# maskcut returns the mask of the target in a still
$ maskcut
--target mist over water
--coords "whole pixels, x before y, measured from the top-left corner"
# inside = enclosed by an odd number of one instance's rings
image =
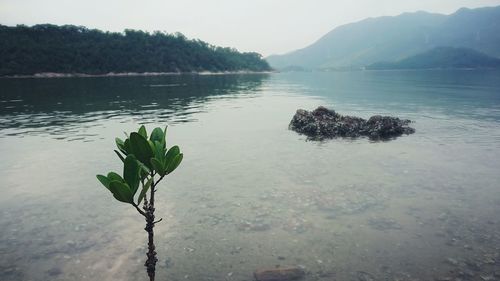
[[[158,280],[253,280],[252,273],[256,269],[292,265],[303,266],[307,273],[304,280],[427,280],[450,277],[466,280],[494,280],[500,260],[500,172],[500,72],[484,71],[382,71],[323,73],[289,73],[266,75],[242,75],[31,79],[0,79],[0,189],[0,280],[144,280],[145,236],[143,221],[129,205],[116,203],[95,178],[96,174],[121,168],[114,152],[114,138],[145,124],[149,128],[168,125],[168,145],[180,144],[185,157],[181,167],[158,189],[156,213],[164,221],[157,225]],[[343,114],[366,118],[375,114],[389,115],[412,120],[417,133],[385,142],[373,142],[366,139],[337,139],[321,142],[312,142],[286,128],[297,108],[314,109],[319,105],[330,107]]]

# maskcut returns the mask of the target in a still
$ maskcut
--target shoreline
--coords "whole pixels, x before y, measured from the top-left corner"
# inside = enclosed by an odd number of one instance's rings
[[[50,72],[38,73],[30,75],[12,75],[0,76],[1,79],[24,78],[74,78],[97,77],[140,77],[165,76],[188,75],[237,75],[260,74],[268,74],[277,73],[277,71],[230,71],[218,72],[203,71],[199,72],[119,72],[117,73],[113,72],[101,74],[72,73],[60,73]]]

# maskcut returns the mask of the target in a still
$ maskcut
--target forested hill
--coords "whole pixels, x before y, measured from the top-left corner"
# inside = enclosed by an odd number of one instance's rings
[[[22,25],[12,27],[0,25],[0,76],[13,75],[29,75],[48,72],[61,73],[74,73],[97,74],[133,72],[185,72],[212,71],[216,72],[227,71],[270,71],[270,65],[257,53],[241,53],[234,49],[214,46],[199,40],[190,40],[180,33],[170,34],[159,32],[150,33],[133,30],[126,30],[122,33],[104,32],[99,30],[70,25],[60,26],[45,24],[30,27]]]

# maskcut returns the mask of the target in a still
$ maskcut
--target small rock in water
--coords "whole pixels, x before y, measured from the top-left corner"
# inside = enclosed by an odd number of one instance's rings
[[[5,274],[9,274],[14,273],[17,269],[13,267],[8,268],[4,269],[3,268],[3,273]]]
[[[377,115],[372,117],[367,120],[357,117],[347,116],[343,116],[335,112],[321,106],[311,112],[301,109],[297,110],[289,125],[289,129],[305,135],[310,139],[315,140],[320,140],[328,138],[344,137],[353,138],[364,136],[368,137],[373,140],[385,140],[400,136],[404,134],[411,134],[415,132],[414,128],[409,127],[411,120],[405,120],[394,117]]]
[[[453,280],[452,277],[440,277],[435,279],[437,281],[451,281]]]
[[[451,264],[449,265],[454,265],[454,266],[458,265],[458,261],[455,259],[451,258],[447,258],[446,262],[447,260],[447,263]]]
[[[172,267],[173,263],[171,258],[170,257],[166,257],[164,262],[163,265],[165,268],[169,268]]]
[[[272,227],[269,224],[261,222],[254,222],[244,221],[238,226],[238,230],[243,231],[266,231],[270,229]]]
[[[51,276],[56,276],[62,274],[62,271],[58,268],[52,268],[46,272]]]
[[[283,268],[266,269],[254,271],[254,276],[257,281],[280,281],[297,280],[302,278],[305,274],[304,270],[299,267],[281,267]]]
[[[185,247],[184,250],[188,252],[190,252],[190,253],[195,251],[195,249],[190,247]]]
[[[402,227],[399,223],[394,220],[385,218],[370,218],[368,222],[369,226],[377,230],[398,230],[402,229]]]
[[[466,260],[465,263],[469,269],[473,270],[474,271],[480,271],[481,269],[481,263],[478,262],[470,259],[468,260]]]
[[[367,272],[362,271],[358,271],[357,274],[356,274],[359,281],[372,281],[376,280],[374,276],[371,274]]]

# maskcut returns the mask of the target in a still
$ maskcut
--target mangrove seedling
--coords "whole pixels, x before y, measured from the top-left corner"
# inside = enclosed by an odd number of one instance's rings
[[[124,140],[116,137],[116,144],[119,150],[114,150],[117,155],[123,163],[123,175],[113,172],[109,172],[107,176],[101,175],[97,175],[97,179],[110,191],[116,200],[132,205],[145,219],[146,223],[145,229],[148,234],[148,245],[147,258],[145,265],[150,281],[154,281],[155,277],[155,268],[157,260],[154,242],[154,227],[161,219],[155,221],[155,195],[159,183],[166,176],[170,174],[178,167],[184,157],[178,146],[173,146],[167,150],[166,141],[166,133],[167,129],[155,128],[151,133],[149,138],[145,127],[141,126],[138,132],[133,132]],[[143,203],[142,210],[139,206]]]

